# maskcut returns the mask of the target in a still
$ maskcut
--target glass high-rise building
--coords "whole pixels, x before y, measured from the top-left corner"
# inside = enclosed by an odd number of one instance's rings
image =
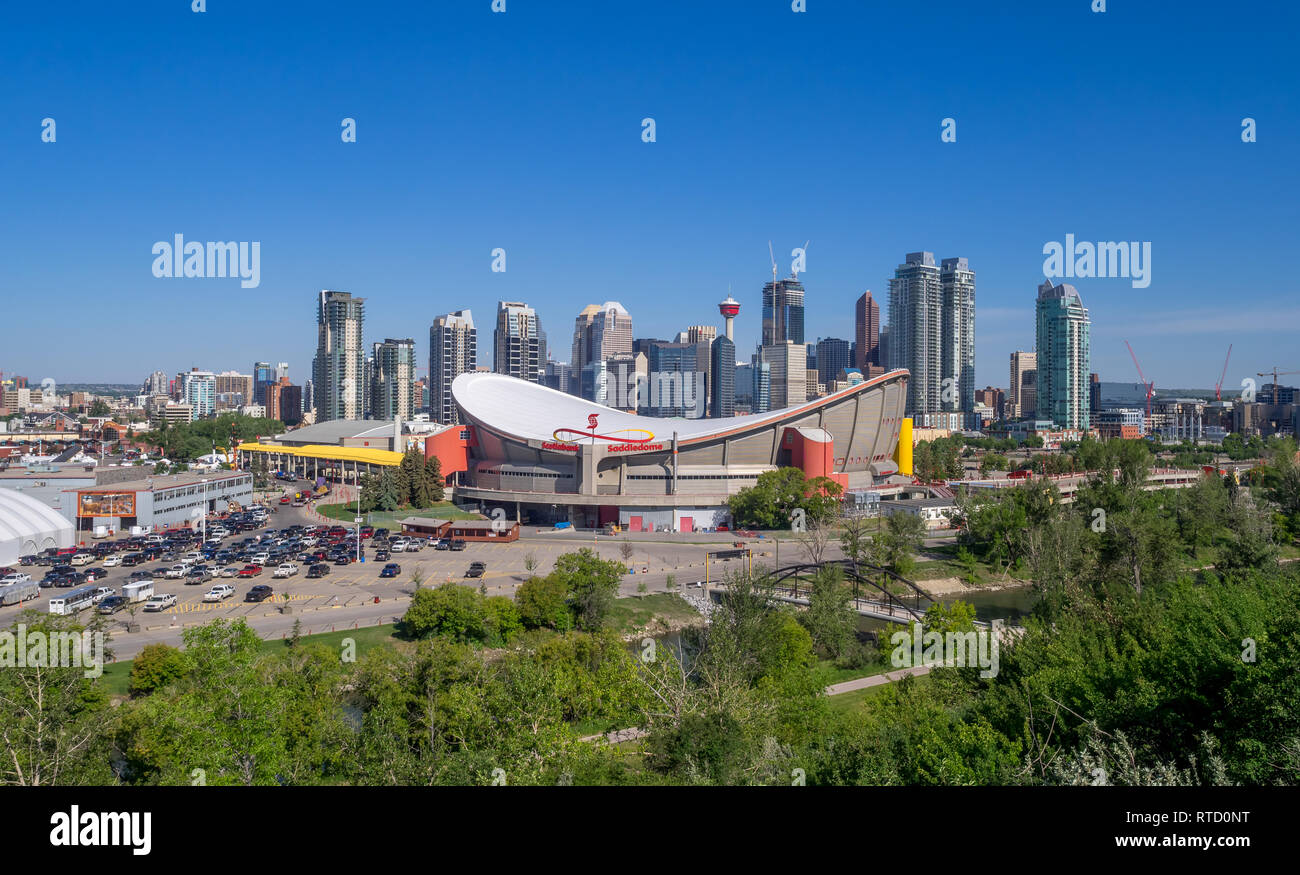
[[[341,419],[363,419],[366,406],[366,358],[363,346],[364,300],[342,291],[322,290],[318,297],[318,347],[313,363],[313,382],[318,423]]]
[[[767,346],[775,345],[790,341],[800,345],[804,344],[804,310],[805,290],[803,284],[794,277],[782,280],[770,281],[764,285],[762,296],[762,345]]]
[[[467,309],[437,317],[430,329],[430,345],[428,370],[431,417],[440,424],[461,424],[460,411],[453,400],[451,389],[452,383],[459,374],[474,372],[477,366],[477,335],[471,311]]]
[[[1053,285],[1050,280],[1039,285],[1036,307],[1037,382],[1036,389],[1036,418],[1050,420],[1059,427],[1085,429],[1090,428],[1090,319],[1076,288],[1069,284]]]
[[[253,394],[248,404],[265,404],[266,398],[266,388],[275,381],[274,371],[269,362],[256,362],[253,369]]]
[[[618,302],[610,301],[600,305],[588,305],[579,315],[575,321],[571,366],[576,373],[593,361],[605,361],[618,354],[631,354],[633,350],[633,323],[629,312]]]
[[[412,417],[416,404],[414,394],[415,372],[415,345],[413,339],[388,339],[373,344],[372,365],[370,377],[370,411],[372,418],[388,420],[399,418],[408,420]]]
[[[880,307],[868,289],[855,303],[855,339],[853,355],[854,366],[860,370],[865,378],[871,376],[870,368],[881,369],[884,364],[880,354]]]
[[[840,371],[854,367],[850,354],[850,345],[849,341],[837,338],[824,338],[819,340],[816,346],[816,353],[815,366],[818,373],[818,382],[828,386],[837,379]],[[814,367],[810,362],[809,367]]]
[[[973,412],[975,402],[975,273],[969,269],[967,258],[947,258],[942,260],[940,268],[942,332],[940,409],[945,412]],[[956,392],[944,390],[945,384]]]
[[[734,342],[724,335],[713,340],[711,348],[711,360],[710,405],[709,414],[711,418],[721,418],[735,416],[736,382],[736,360]]]
[[[493,367],[495,372],[512,376],[531,382],[541,383],[545,375],[546,357],[546,340],[540,318],[526,303],[499,301],[494,338],[494,358]]]
[[[975,275],[965,258],[947,258],[937,266],[932,252],[908,253],[890,281],[889,321],[886,344],[883,330],[879,342],[886,348],[888,369],[907,369],[910,373],[906,414],[911,416],[973,410],[975,381],[974,366],[974,319]]]

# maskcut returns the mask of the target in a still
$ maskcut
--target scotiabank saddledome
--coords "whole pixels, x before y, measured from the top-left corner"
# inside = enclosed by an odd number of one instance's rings
[[[808,476],[829,476],[847,489],[868,486],[898,471],[895,452],[904,411],[908,372],[900,369],[801,405],[767,413],[716,419],[666,419],[629,414],[506,375],[483,373],[464,374],[453,380],[452,391],[465,423],[472,425],[466,470],[455,487],[458,500],[478,501],[483,508],[503,506],[511,518],[539,524],[567,520],[583,528],[617,522],[631,530],[687,530],[730,523],[725,503],[730,495],[755,483],[760,473],[784,466],[800,467]]]

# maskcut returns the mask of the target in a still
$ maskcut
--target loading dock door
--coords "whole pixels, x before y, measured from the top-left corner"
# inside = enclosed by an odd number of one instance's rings
[[[693,517],[684,516],[680,518],[680,531],[688,533],[693,531]]]
[[[628,529],[632,532],[638,532],[642,531],[642,516],[630,516]]]

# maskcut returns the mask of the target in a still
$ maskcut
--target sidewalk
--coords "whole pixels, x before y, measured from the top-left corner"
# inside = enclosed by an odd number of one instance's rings
[[[931,666],[917,666],[877,675],[847,681],[829,686],[825,691],[827,696],[832,696],[883,685],[897,681],[907,676],[920,676],[930,673]]]

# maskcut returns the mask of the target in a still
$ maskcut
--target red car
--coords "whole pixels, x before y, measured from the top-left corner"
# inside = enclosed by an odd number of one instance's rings
[[[283,496],[279,501],[279,504],[283,505],[287,505],[291,503],[291,499],[287,496]]]
[[[238,572],[237,577],[242,578],[249,578],[257,576],[263,572],[262,566],[251,564],[246,566]]]

